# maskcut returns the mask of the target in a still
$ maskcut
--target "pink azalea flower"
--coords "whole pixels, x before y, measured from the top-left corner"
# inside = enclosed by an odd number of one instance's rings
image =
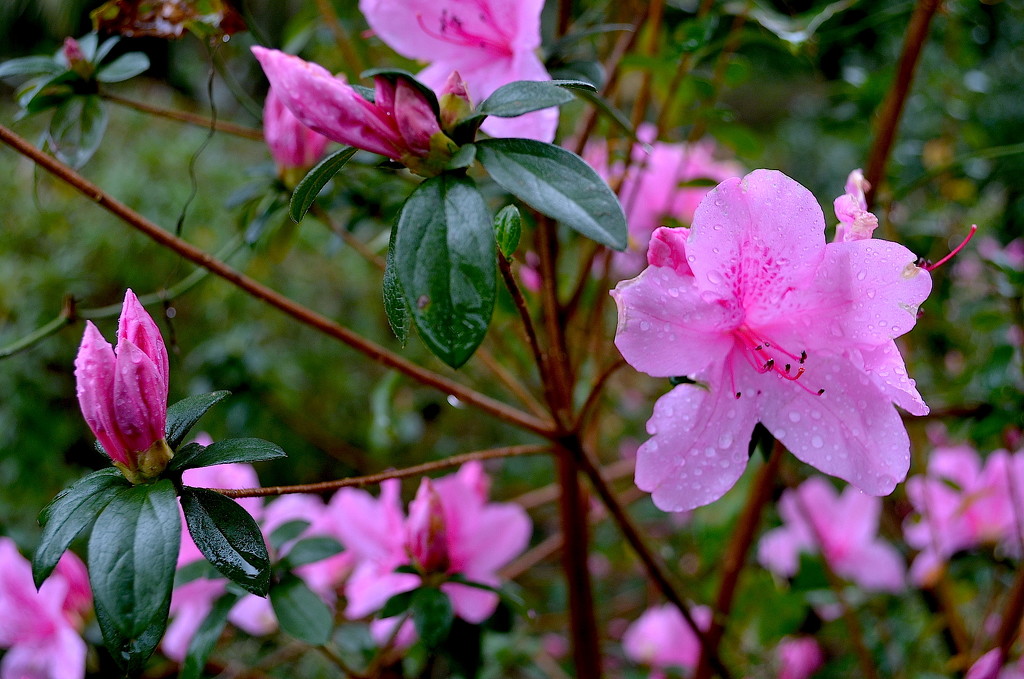
[[[323,155],[329,140],[302,124],[285,105],[272,86],[267,94],[264,106],[263,123],[264,138],[279,169],[283,173],[293,169],[305,170],[316,164]]]
[[[158,328],[130,288],[126,293],[119,322],[116,352],[89,320],[75,362],[77,395],[85,420],[111,459],[131,481],[138,482],[153,478],[162,471],[172,454],[164,441],[169,377],[168,356]]]
[[[917,512],[904,523],[904,535],[909,545],[920,550],[911,568],[911,578],[917,585],[931,584],[948,559],[957,552],[987,544],[999,544],[1006,552],[1016,555],[1021,553],[1014,499],[1024,490],[1024,451],[1013,455],[1001,450],[990,454],[983,466],[979,454],[969,446],[937,447],[931,454],[926,475],[913,476],[907,483],[907,494]],[[1012,493],[1009,484],[1011,478],[1017,486]]]
[[[655,139],[655,127],[649,124],[641,124],[637,131],[638,140],[645,143],[634,145],[630,164],[622,181],[619,193],[627,219],[629,241],[627,251],[613,255],[615,271],[622,275],[635,275],[646,263],[645,256],[653,231],[671,221],[689,225],[699,204],[710,189],[706,186],[679,187],[684,183],[699,179],[708,179],[718,182],[742,175],[742,168],[735,162],[715,160],[715,142],[707,140],[693,144],[660,142]],[[585,159],[607,180],[622,174],[622,162],[609,166],[607,146],[602,143],[590,144],[584,154]]]
[[[620,283],[612,293],[618,305],[617,347],[632,367],[657,377],[688,376],[698,384],[681,384],[658,400],[647,430],[654,436],[638,449],[636,482],[663,510],[680,511],[713,502],[731,488],[746,467],[748,442],[755,423],[760,422],[797,457],[824,472],[845,479],[869,494],[887,494],[905,477],[909,464],[909,439],[893,401],[916,415],[928,412],[892,340],[915,325],[917,309],[931,289],[930,275],[915,265],[916,256],[900,244],[873,239],[825,244],[823,215],[814,197],[796,182],[778,171],[758,170],[741,179],[728,179],[709,193],[696,211],[691,229],[657,229],[648,250],[649,267],[636,278]]]
[[[996,647],[983,655],[971,666],[964,679],[1024,679],[1024,657],[1013,664],[1007,664],[1001,650]]]
[[[357,489],[342,489],[330,501],[328,511],[335,516],[335,532],[357,561],[345,588],[348,604],[346,615],[352,619],[364,617],[379,610],[392,595],[419,587],[420,575],[394,572],[398,566],[414,564],[411,554],[422,549],[414,545],[430,544],[430,549],[419,554],[432,567],[444,568],[439,572],[462,575],[469,580],[493,586],[501,585],[497,571],[523,550],[529,541],[531,522],[523,509],[514,503],[488,503],[489,481],[480,463],[467,463],[456,474],[443,477],[425,486],[435,491],[443,517],[443,529],[439,528],[438,511],[429,491],[419,494],[410,506],[410,520],[405,519],[400,502],[400,484],[395,480],[384,481],[379,499]],[[445,583],[440,587],[451,599],[456,615],[471,623],[480,623],[492,614],[498,603],[497,595],[491,592],[455,583]],[[429,540],[421,541],[424,529],[430,536]],[[445,551],[448,559],[434,558]]]
[[[805,636],[785,637],[775,650],[779,668],[778,679],[807,679],[824,665],[824,654],[820,646],[813,637]]]
[[[622,639],[624,653],[632,661],[650,666],[657,672],[654,676],[663,676],[662,671],[670,667],[689,669],[695,667],[699,659],[700,651],[700,642],[677,608],[670,603],[648,609],[628,627]],[[709,626],[712,618],[712,611],[704,606],[697,606],[691,609],[696,625],[705,631]]]
[[[877,537],[881,503],[879,498],[866,495],[855,488],[847,487],[840,496],[828,481],[821,477],[812,477],[795,489],[784,492],[779,503],[779,512],[786,525],[764,533],[759,545],[758,559],[766,568],[783,577],[792,577],[798,570],[800,553],[821,553],[827,564],[839,575],[867,590],[896,592],[904,588],[905,570],[901,556],[895,548]]]
[[[540,16],[544,0],[521,0],[517,2],[493,0],[360,0],[359,7],[374,32],[395,51],[406,57],[431,63],[416,77],[439,94],[451,71],[458,71],[467,84],[472,101],[480,102],[501,86],[517,80],[547,81],[551,79],[536,53],[540,45]],[[488,117],[482,130],[495,137],[523,137],[549,142],[554,139],[558,118],[558,109],[553,108],[510,119]]]
[[[37,592],[34,585],[29,562],[19,552],[10,538],[0,536],[0,648],[8,649],[0,662],[0,677],[7,679],[81,679],[85,675],[86,645],[80,634],[92,603],[85,566],[72,552],[66,552],[51,575]]]
[[[334,76],[321,66],[281,52],[256,46],[251,49],[260,63],[277,96],[302,124],[329,139],[405,162],[428,154],[431,150],[430,141],[434,134],[442,134],[435,114],[421,93],[401,78],[396,85],[383,77],[376,77],[375,103],[366,100],[340,76]]]

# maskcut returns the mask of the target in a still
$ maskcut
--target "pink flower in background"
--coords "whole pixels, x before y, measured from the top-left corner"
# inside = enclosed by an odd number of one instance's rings
[[[918,306],[932,289],[929,273],[915,266],[916,256],[900,244],[873,239],[825,244],[824,217],[814,197],[796,182],[778,171],[757,170],[742,179],[728,179],[707,195],[696,211],[691,229],[657,229],[648,250],[649,267],[635,279],[621,282],[612,293],[618,306],[617,347],[633,368],[657,377],[688,376],[698,384],[681,384],[659,399],[647,427],[652,437],[637,450],[636,482],[665,511],[681,511],[713,502],[732,487],[747,465],[750,434],[758,421],[800,459],[873,495],[890,493],[909,468],[909,438],[892,401],[917,414],[928,412],[905,368],[893,339],[914,327]]]
[[[695,667],[699,659],[700,649],[699,640],[675,606],[670,604],[649,608],[627,629],[622,639],[624,653],[632,661],[650,666],[654,671],[651,678],[664,676],[663,670],[671,667],[687,669]],[[702,631],[709,627],[712,617],[712,611],[704,606],[696,606],[691,609],[695,621]]]
[[[968,446],[944,446],[931,451],[926,475],[913,476],[907,483],[907,494],[916,511],[903,525],[906,542],[920,552],[912,563],[911,578],[917,585],[931,585],[948,559],[957,552],[987,544],[999,545],[1006,553],[1021,555],[1021,544],[1013,498],[1024,496],[1024,451],[1012,455],[1003,450],[992,452],[983,465],[979,454]],[[1009,485],[1011,478],[1016,486],[1012,493]]]
[[[785,525],[765,533],[759,542],[758,559],[766,568],[783,577],[792,577],[798,570],[800,553],[820,553],[827,564],[839,575],[855,583],[866,590],[896,592],[904,589],[905,569],[900,553],[892,546],[877,537],[881,503],[879,498],[866,495],[855,488],[847,486],[840,496],[828,481],[821,477],[812,477],[796,488],[784,492],[778,506]]]
[[[681,185],[695,180],[711,180],[714,184],[742,174],[742,168],[733,161],[715,160],[716,146],[711,139],[693,144],[656,142],[654,125],[642,124],[637,131],[638,140],[645,143],[633,145],[631,161],[622,180],[619,194],[627,219],[629,241],[627,251],[614,254],[615,271],[621,275],[636,275],[646,263],[645,256],[652,233],[659,227],[674,221],[689,226],[699,205],[711,186],[682,187]],[[623,174],[623,163],[609,164],[607,145],[603,143],[589,144],[583,156],[607,181]]]
[[[965,675],[965,679],[1024,679],[1024,658],[1018,659],[1017,663],[1007,664],[1003,654],[999,648],[995,648],[982,655],[971,667]]]
[[[303,125],[331,140],[383,155],[397,161],[426,155],[430,150],[430,139],[435,134],[442,134],[435,113],[421,93],[401,78],[396,84],[381,76],[376,78],[375,102],[367,101],[340,76],[334,76],[321,66],[281,52],[256,46],[252,50],[281,101]]]
[[[130,288],[125,295],[117,333],[118,341],[116,351],[105,340],[92,322],[88,321],[75,363],[75,371],[78,399],[85,420],[113,462],[135,483],[157,476],[162,471],[171,455],[164,440],[166,419],[169,373],[168,355],[158,328]]]
[[[0,648],[8,649],[0,662],[0,677],[7,679],[79,679],[85,676],[86,645],[80,634],[92,602],[85,566],[72,552],[65,552],[52,574],[37,592],[33,581],[30,564],[19,552],[10,538],[0,536]]]
[[[263,119],[263,129],[266,142],[279,169],[283,172],[293,168],[306,169],[316,164],[323,155],[329,140],[302,124],[286,106],[272,86],[268,91],[264,106]]]
[[[850,173],[845,188],[846,193],[834,200],[834,209],[836,216],[840,223],[836,226],[835,242],[844,242],[869,239],[878,225],[877,217],[867,210],[866,193],[870,188],[870,183],[865,180],[860,169],[856,169]]]
[[[783,638],[775,650],[779,668],[778,679],[807,679],[823,666],[825,658],[821,647],[813,637],[805,636]]]
[[[346,615],[353,620],[377,612],[392,595],[419,587],[420,575],[394,572],[398,566],[410,564],[437,567],[441,573],[459,574],[472,581],[494,586],[502,584],[497,571],[526,548],[531,532],[531,523],[523,508],[513,504],[488,502],[489,481],[480,463],[467,463],[455,474],[440,478],[421,487],[425,488],[410,505],[410,519],[404,517],[400,502],[400,484],[395,480],[384,481],[379,499],[362,490],[342,489],[330,501],[328,511],[336,517],[336,531],[347,550],[354,554],[356,566],[345,587],[348,604]],[[451,599],[456,615],[471,623],[480,623],[493,613],[498,603],[497,595],[491,592],[455,583],[445,583],[440,587]],[[431,487],[436,494],[443,517],[443,528],[436,503],[430,492]],[[447,560],[438,556],[446,552]]]
[[[540,16],[544,0],[522,0],[515,2],[495,0],[360,0],[359,7],[373,31],[394,50],[405,57],[431,63],[416,77],[439,94],[451,71],[458,71],[467,84],[471,100],[479,103],[501,86],[517,80],[547,81],[551,79],[535,51],[540,47]],[[483,130],[495,137],[523,137],[549,142],[554,139],[558,118],[558,109],[552,108],[509,119],[489,117],[483,124]]]

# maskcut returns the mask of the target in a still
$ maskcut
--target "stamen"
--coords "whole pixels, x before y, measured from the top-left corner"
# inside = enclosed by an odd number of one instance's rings
[[[817,395],[821,396],[822,395],[824,394],[825,390],[824,388],[818,390]]]
[[[961,243],[957,246],[948,254],[937,262],[932,264],[926,262],[921,268],[929,272],[933,271],[948,261],[961,251],[968,243],[972,239],[978,228],[976,224],[972,224],[968,234]]]
[[[478,47],[511,57],[511,49],[506,45],[492,39],[474,34],[466,30],[458,16],[450,15],[447,10],[442,10],[440,32],[436,31],[428,26],[421,13],[416,15],[417,22],[425,33],[436,39],[456,45],[472,47]],[[490,20],[489,16],[481,16],[486,21]]]
[[[797,355],[786,350],[773,340],[759,337],[745,325],[734,330],[734,335],[747,350],[742,352],[749,365],[756,371],[761,374],[773,372],[782,378],[792,382],[797,382],[800,387],[810,394],[816,394],[813,390],[803,384],[798,382],[807,370],[803,366],[808,356],[804,349]],[[789,362],[780,367],[776,362],[776,358],[770,355],[766,356],[763,364],[755,361],[755,355],[764,355],[769,347],[774,351],[789,357],[800,365],[794,374],[793,369],[793,363]],[[732,386],[737,399],[741,397],[741,392],[735,391],[735,385]],[[821,390],[818,395],[824,392]]]

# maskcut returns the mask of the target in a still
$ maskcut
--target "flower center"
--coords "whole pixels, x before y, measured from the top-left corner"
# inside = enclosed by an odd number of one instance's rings
[[[478,34],[466,29],[463,21],[456,15],[445,9],[441,11],[439,32],[428,26],[421,13],[417,15],[417,20],[423,31],[432,37],[458,46],[476,47],[505,56],[512,56],[512,51],[506,43],[487,36]],[[500,32],[499,27],[490,13],[489,8],[481,5],[479,17],[483,25],[488,25]]]
[[[798,380],[807,372],[803,364],[807,361],[807,351],[801,350],[798,354],[787,350],[775,341],[761,333],[756,332],[744,324],[733,330],[732,335],[743,348],[742,354],[754,370],[762,374],[773,373],[784,379],[795,383],[809,393],[821,396],[825,389],[814,391]],[[742,393],[734,390],[737,399],[741,397]]]

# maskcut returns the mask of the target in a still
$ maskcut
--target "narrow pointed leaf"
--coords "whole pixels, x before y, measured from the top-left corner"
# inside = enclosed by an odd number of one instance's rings
[[[101,512],[115,496],[118,490],[128,487],[129,483],[116,468],[111,467],[91,473],[60,493],[40,512],[39,522],[43,527],[41,539],[32,561],[33,578],[37,587],[49,576],[63,554],[78,535],[95,521]]]
[[[299,640],[315,646],[323,645],[329,639],[333,626],[333,616],[329,607],[297,577],[292,576],[284,579],[270,591],[270,599],[274,612],[283,631]]]
[[[201,417],[214,405],[230,395],[229,391],[223,390],[205,394],[193,395],[175,403],[168,407],[166,425],[166,440],[173,451],[178,447]],[[174,459],[169,466],[174,469]]]
[[[100,67],[96,74],[96,79],[101,82],[109,83],[122,82],[138,75],[149,69],[150,61],[146,54],[139,52],[125,53],[108,64]]]
[[[181,492],[181,504],[192,539],[208,561],[224,575],[248,591],[264,597],[269,588],[270,568],[269,556],[259,528],[249,513],[233,500],[210,490],[185,486]]]
[[[187,452],[184,448],[180,463],[177,454],[168,466],[175,471],[189,468],[204,467],[223,464],[242,462],[248,463],[272,460],[286,457],[286,453],[276,444],[257,438],[238,438],[218,441],[196,452],[189,446]]]
[[[108,118],[106,109],[99,97],[95,95],[73,96],[59,105],[50,122],[47,141],[51,149],[60,160],[75,168],[81,167],[89,160],[99,147],[107,127]]]
[[[200,625],[188,646],[187,653],[178,679],[199,679],[202,675],[207,660],[227,623],[227,618],[230,611],[239,598],[237,594],[229,592],[224,594],[215,601],[209,613]]]
[[[297,541],[282,560],[286,568],[291,569],[326,559],[341,553],[343,549],[342,545],[335,539],[324,536],[317,536]]]
[[[269,543],[274,550],[279,550],[287,543],[297,538],[311,525],[309,521],[298,519],[283,523],[272,531],[268,538]]]
[[[180,518],[173,484],[169,480],[119,489],[96,520],[88,545],[88,563],[90,580],[95,600],[109,615],[112,626],[124,640],[140,639],[159,620],[166,620],[180,542]]]
[[[459,367],[471,356],[486,334],[493,309],[496,284],[495,242],[490,216],[475,184],[465,176],[442,174],[421,183],[403,206],[398,222],[394,245],[396,273],[413,319],[421,337],[431,351],[453,368]]]
[[[624,250],[628,241],[625,218],[620,204],[612,191],[590,166],[577,155],[554,145],[527,139],[502,138],[482,140],[476,143],[478,159],[496,182],[505,189],[542,213],[563,223],[591,239],[617,250]]]
[[[0,64],[0,78],[25,75],[35,76],[40,75],[55,75],[66,70],[51,57],[47,56],[30,56],[7,60]]]
[[[522,222],[519,210],[513,205],[508,205],[501,209],[495,217],[494,224],[496,239],[499,250],[506,259],[510,259],[518,246],[521,236]]]
[[[498,88],[479,105],[475,115],[506,117],[515,117],[531,112],[547,108],[559,106],[574,100],[574,95],[568,90],[549,81],[515,81]]]
[[[397,227],[392,229],[383,278],[383,299],[386,316],[390,327],[403,347],[407,343],[411,326],[411,312],[398,277],[395,256],[396,250],[394,246]]]
[[[323,188],[348,162],[358,149],[351,147],[345,147],[327,156],[319,163],[298,183],[293,192],[289,205],[289,212],[291,219],[297,223],[301,221]]]

